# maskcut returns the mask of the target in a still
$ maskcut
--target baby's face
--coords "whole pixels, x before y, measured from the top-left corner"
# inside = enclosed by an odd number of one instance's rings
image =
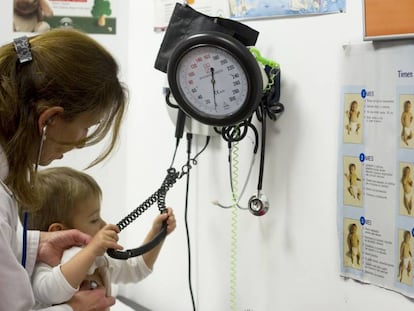
[[[405,112],[409,112],[411,109],[411,102],[407,102],[405,105]]]
[[[74,211],[74,215],[72,223],[74,229],[77,229],[93,237],[101,228],[105,226],[105,221],[101,218],[100,213],[100,199],[92,196],[85,200],[78,203]]]
[[[357,107],[357,102],[353,102],[351,105],[351,110],[355,111],[356,109],[357,111],[358,105]]]

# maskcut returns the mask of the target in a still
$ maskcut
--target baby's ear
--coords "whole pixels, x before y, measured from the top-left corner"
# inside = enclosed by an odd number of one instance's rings
[[[57,231],[65,230],[65,226],[61,223],[53,223],[49,226],[48,231],[48,232],[52,232]]]

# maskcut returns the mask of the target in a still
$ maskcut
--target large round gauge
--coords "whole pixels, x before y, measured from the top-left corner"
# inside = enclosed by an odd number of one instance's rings
[[[170,58],[167,71],[168,81],[172,94],[180,108],[189,116],[205,124],[215,126],[226,126],[236,124],[250,117],[259,104],[262,95],[263,85],[262,72],[255,58],[245,45],[236,39],[228,35],[217,32],[205,32],[192,35],[177,44]]]

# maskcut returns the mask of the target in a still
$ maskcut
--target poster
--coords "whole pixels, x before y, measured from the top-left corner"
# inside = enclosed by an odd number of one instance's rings
[[[345,0],[279,0],[275,1],[265,0],[228,0],[230,9],[230,18],[237,19],[251,19],[266,18],[299,15],[323,14],[332,13],[339,13],[345,11]]]
[[[42,0],[29,2],[24,0],[14,0],[13,25],[14,32],[34,32],[39,33],[47,31],[53,28],[71,28],[78,29],[87,33],[104,34],[116,34],[116,10],[117,0]]]
[[[413,193],[414,165],[414,63],[414,44],[407,42],[396,44],[385,42],[381,46],[370,43],[344,46],[344,62],[343,66],[344,78],[341,94],[339,128],[337,209],[338,215],[338,234],[340,245],[341,275],[398,292],[414,299],[413,264],[414,228]]]
[[[158,32],[163,31],[167,28],[170,18],[177,3],[183,4],[186,3],[188,4],[195,10],[206,15],[213,16],[218,16],[228,18],[229,16],[228,4],[227,0],[194,0],[188,1],[166,0],[154,0],[154,31]]]
[[[177,2],[182,4],[186,3],[196,10],[204,14],[211,16],[218,16],[238,20],[259,19],[277,17],[316,14],[340,13],[345,11],[346,0],[251,0],[190,0],[186,1],[166,0],[154,0],[154,14],[155,20],[154,31],[163,31],[167,26],[174,7]]]

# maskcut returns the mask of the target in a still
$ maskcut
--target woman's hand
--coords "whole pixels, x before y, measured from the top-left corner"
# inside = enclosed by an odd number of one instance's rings
[[[97,289],[89,290],[84,290],[76,292],[74,296],[66,303],[72,307],[73,311],[102,311],[107,310],[107,308],[115,304],[115,297],[109,297],[105,296],[105,291],[102,287]]]
[[[82,246],[88,244],[91,239],[89,235],[83,233],[75,229],[67,230],[49,232],[40,232],[40,239],[39,243],[37,260],[45,263],[51,266],[55,266],[59,264],[64,250],[73,246]]]

